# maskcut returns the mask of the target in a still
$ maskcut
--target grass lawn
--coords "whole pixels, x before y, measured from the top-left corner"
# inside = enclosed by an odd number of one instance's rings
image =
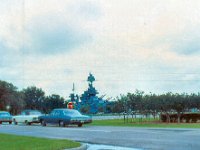
[[[111,119],[109,120],[93,120],[93,122],[89,125],[102,126],[121,126],[138,127],[150,127],[167,128],[200,128],[200,123],[169,123],[162,123],[157,119],[146,119],[140,120],[142,119],[136,119],[132,120],[130,119],[124,123],[124,120],[122,119]]]
[[[29,137],[25,136],[21,136],[6,134],[0,134],[0,149],[5,150],[61,150],[69,148],[72,148],[80,146],[80,143],[67,140],[50,139],[44,138]]]

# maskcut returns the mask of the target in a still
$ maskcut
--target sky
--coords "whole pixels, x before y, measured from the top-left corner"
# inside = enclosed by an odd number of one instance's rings
[[[200,18],[200,0],[194,0],[129,0],[46,0],[1,0],[0,11],[0,80],[4,80],[12,83],[20,89],[30,86],[35,86],[43,89],[47,94],[58,94],[64,97],[68,97],[72,90],[73,82],[75,85],[75,92],[80,95],[88,87],[86,79],[91,72],[96,78],[94,85],[98,91],[100,96],[106,94],[106,97],[115,97],[129,92],[133,92],[137,89],[144,91],[148,93],[185,92],[190,93],[195,92],[200,92]]]

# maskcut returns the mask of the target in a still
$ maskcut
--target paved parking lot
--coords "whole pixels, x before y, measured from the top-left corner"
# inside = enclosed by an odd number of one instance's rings
[[[64,127],[50,126],[44,127],[37,125],[28,126],[22,125],[0,125],[0,133],[10,133],[19,135],[23,135],[41,137],[53,138],[66,139],[70,139],[82,142],[89,143],[101,144],[119,146],[125,147],[136,148],[151,150],[200,150],[200,141],[199,143],[200,135],[200,129],[167,129],[145,128],[121,127],[113,127],[91,126],[84,126],[80,128],[74,126],[62,128]]]

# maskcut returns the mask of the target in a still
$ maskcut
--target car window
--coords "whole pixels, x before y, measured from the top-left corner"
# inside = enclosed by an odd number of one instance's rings
[[[63,114],[67,116],[69,115],[70,116],[81,116],[81,113],[76,110],[66,110],[62,112],[64,113]]]
[[[61,113],[59,111],[55,110],[51,113],[51,115],[56,116],[57,116]]]
[[[54,114],[54,116],[57,116],[57,111],[55,111]]]
[[[25,111],[24,111],[20,114],[23,115],[29,115],[29,112]]]
[[[61,115],[60,114],[60,111],[56,110],[58,111],[55,111],[54,115],[57,116]]]
[[[65,115],[64,112],[65,111],[60,111],[60,115]]]
[[[55,111],[53,111],[49,114],[52,115],[56,114],[55,113]]]
[[[30,115],[30,112],[25,112],[25,115]]]
[[[37,111],[31,111],[30,110],[29,115],[41,115],[41,112]]]
[[[22,112],[21,115],[26,115],[26,113],[24,112]]]
[[[38,111],[24,111],[20,114],[23,115],[41,115],[42,113]]]

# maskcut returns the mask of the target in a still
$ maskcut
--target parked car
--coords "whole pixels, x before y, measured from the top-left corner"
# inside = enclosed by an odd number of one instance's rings
[[[31,125],[33,123],[40,123],[38,117],[42,115],[42,113],[40,111],[36,110],[26,110],[22,111],[20,115],[14,116],[13,117],[13,121],[16,126],[18,123],[25,123],[27,125]]]
[[[79,126],[77,127],[81,127],[83,124],[90,123],[92,122],[92,118],[90,116],[82,115],[79,111],[72,109],[55,109],[48,115],[44,115],[39,117],[39,119],[42,125],[45,126],[47,126],[45,125],[49,123],[52,124],[58,124],[60,126],[64,127],[65,125],[74,124]]]
[[[10,125],[12,122],[12,117],[9,112],[4,111],[0,111],[0,124],[2,124],[2,122],[8,122]]]

